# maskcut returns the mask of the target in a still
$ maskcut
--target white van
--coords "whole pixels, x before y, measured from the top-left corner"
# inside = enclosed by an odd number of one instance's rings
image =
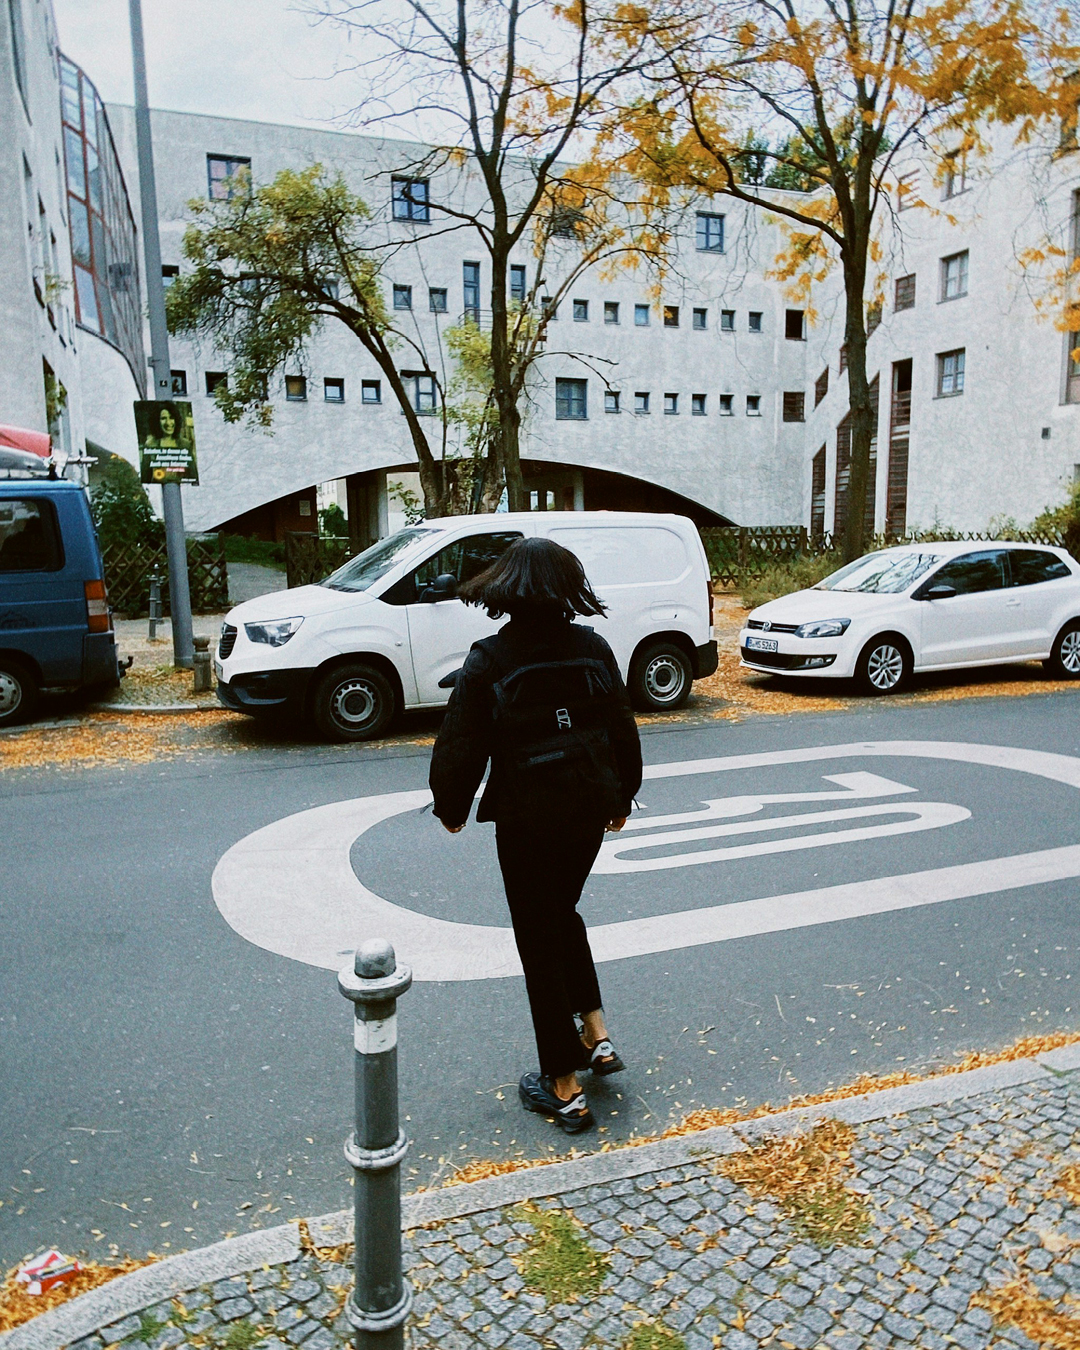
[[[379,541],[319,584],[272,593],[234,607],[223,626],[215,664],[219,700],[229,709],[252,714],[283,707],[312,718],[325,737],[348,741],[366,740],[381,733],[399,710],[442,707],[473,643],[495,632],[502,622],[454,597],[455,585],[479,573],[519,537],[546,536],[577,554],[608,613],[588,621],[611,645],[637,708],[670,710],[686,703],[693,680],[717,669],[708,562],[696,528],[687,517],[644,513],[544,512],[494,514],[423,521]]]

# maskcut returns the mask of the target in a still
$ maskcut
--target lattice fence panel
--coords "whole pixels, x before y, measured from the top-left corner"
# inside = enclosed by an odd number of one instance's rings
[[[319,582],[342,565],[353,554],[348,539],[336,536],[321,536],[314,533],[288,532],[285,538],[286,584],[290,588]]]
[[[142,617],[148,614],[150,579],[156,572],[161,581],[164,613],[170,613],[168,582],[169,572],[166,546],[162,545],[112,544],[102,550],[106,584],[110,604],[116,613],[128,617]],[[219,534],[187,538],[187,546],[191,605],[194,613],[219,613],[229,608],[227,564]]]

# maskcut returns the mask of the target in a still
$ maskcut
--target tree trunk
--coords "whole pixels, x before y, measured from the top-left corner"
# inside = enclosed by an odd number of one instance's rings
[[[843,259],[846,300],[845,339],[846,343],[851,437],[851,454],[844,526],[841,546],[844,563],[852,561],[864,554],[866,541],[865,518],[868,494],[871,445],[875,429],[869,382],[867,373],[864,298],[866,268],[864,250],[861,257]]]
[[[506,487],[509,511],[517,511],[527,509],[520,462],[520,413],[518,407],[509,337],[509,308],[507,298],[508,255],[498,248],[492,250],[491,313],[492,317],[491,346],[492,383],[498,418],[494,433],[495,458]]]

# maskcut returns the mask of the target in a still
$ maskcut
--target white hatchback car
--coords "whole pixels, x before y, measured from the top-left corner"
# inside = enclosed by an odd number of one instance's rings
[[[778,598],[752,611],[739,637],[743,665],[762,673],[856,679],[866,693],[881,694],[898,690],[914,672],[1042,660],[1057,678],[1080,678],[1080,564],[1063,549],[1005,542],[981,545],[952,541],[899,546],[874,552],[838,570],[812,588]]]

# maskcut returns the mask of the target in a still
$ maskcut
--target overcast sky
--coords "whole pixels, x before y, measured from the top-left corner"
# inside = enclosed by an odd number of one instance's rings
[[[344,32],[328,25],[315,26],[287,0],[143,0],[150,100],[152,107],[306,125],[335,126],[334,118],[353,104],[357,88],[348,75],[332,78],[339,60],[349,55]],[[87,72],[105,101],[133,102],[127,0],[53,0],[62,50]]]

